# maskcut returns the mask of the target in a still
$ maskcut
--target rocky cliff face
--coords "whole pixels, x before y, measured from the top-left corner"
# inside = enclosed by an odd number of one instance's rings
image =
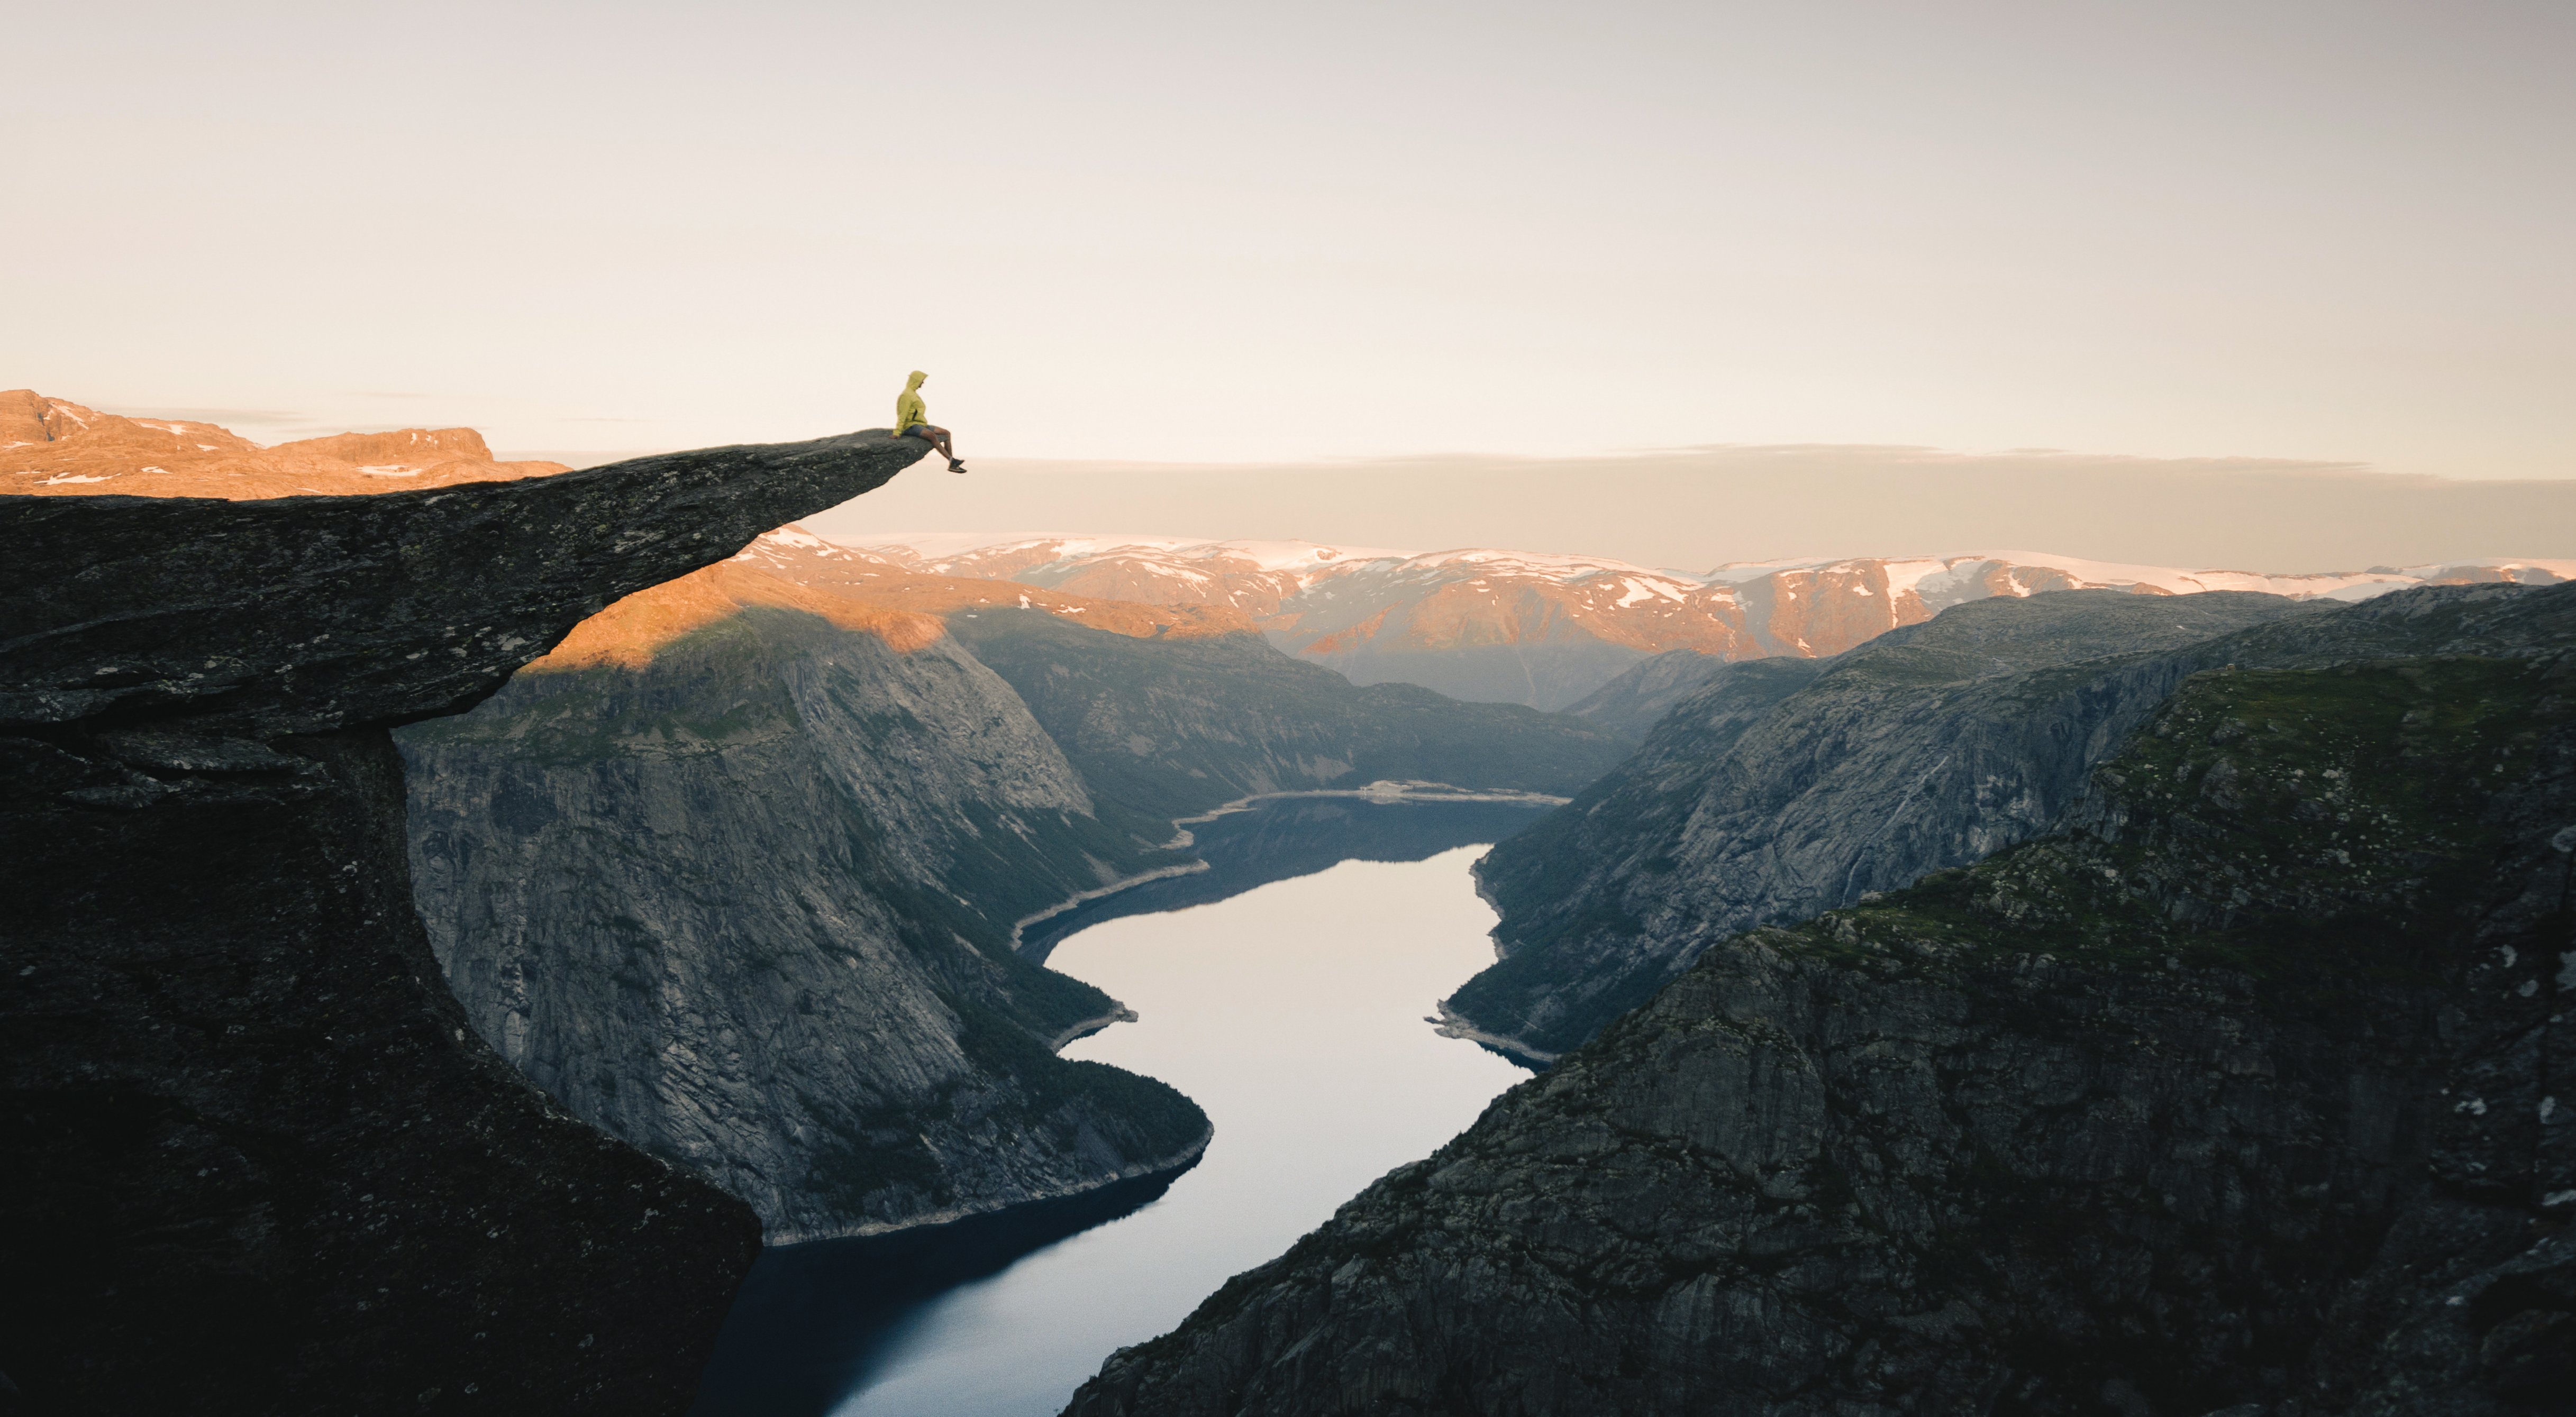
[[[880,486],[920,452],[881,435],[681,455],[554,477],[369,497],[231,501],[112,498],[0,498],[0,851],[13,888],[0,937],[0,1088],[14,1142],[0,1174],[0,1364],[33,1410],[75,1412],[679,1411],[758,1238],[751,1215],[709,1184],[603,1136],[546,1100],[465,1029],[410,905],[400,769],[386,727],[470,706],[611,598],[731,554],[761,530]]]
[[[2280,597],[2224,593],[2163,599],[2093,591],[1974,602],[1880,638],[1817,669],[1768,660],[1729,666],[1665,717],[1636,755],[1540,825],[1497,848],[1477,869],[1481,886],[1503,916],[1495,934],[1502,960],[1461,988],[1443,1008],[1464,1030],[1544,1062],[1652,995],[1708,945],[1758,923],[1801,918],[2046,831],[2079,793],[2089,772],[2187,675],[2223,651],[2191,648],[2249,625],[2308,611]]]
[[[1900,1413],[2487,1417],[2565,1411],[2576,1386],[2576,1125],[2564,1094],[2569,1002],[2576,987],[2576,591],[2417,604],[2413,639],[2484,649],[2296,671],[2211,670],[2189,680],[2094,781],[2069,830],[1790,928],[1767,927],[1712,947],[1666,991],[1498,1103],[1454,1144],[1381,1180],[1279,1260],[1232,1281],[1171,1335],[1113,1356],[1070,1414],[1585,1413],[1870,1417]]]
[[[1083,1191],[1187,1163],[1207,1141],[1206,1117],[1171,1088],[1112,1068],[1054,1058],[1050,1046],[1122,1015],[1100,991],[1021,960],[1009,946],[1016,920],[1115,880],[1187,862],[1157,848],[1169,824],[1148,822],[1149,838],[1103,822],[1082,781],[1006,686],[925,616],[866,611],[730,563],[621,601],[471,714],[405,729],[417,898],[447,978],[477,1030],[560,1103],[625,1140],[705,1175],[758,1209],[772,1243],[879,1231]]]

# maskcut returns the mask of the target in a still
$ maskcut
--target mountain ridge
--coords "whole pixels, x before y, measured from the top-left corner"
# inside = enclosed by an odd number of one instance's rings
[[[1570,707],[1643,659],[1684,649],[1724,661],[1769,656],[1826,657],[1969,600],[2096,587],[2158,597],[2227,589],[2351,601],[2421,583],[2550,583],[2576,578],[2576,562],[2497,560],[2310,574],[2278,574],[2131,565],[2036,552],[1987,552],[1941,556],[1813,558],[1720,565],[1702,573],[1645,567],[1609,558],[1472,547],[1427,553],[1293,541],[1190,541],[1178,538],[1020,536],[975,545],[971,536],[853,541],[854,550],[917,571],[1030,585],[1155,604],[1229,609],[1249,616],[1277,646],[1366,684],[1403,679],[1470,701],[1515,702],[1550,710]]]

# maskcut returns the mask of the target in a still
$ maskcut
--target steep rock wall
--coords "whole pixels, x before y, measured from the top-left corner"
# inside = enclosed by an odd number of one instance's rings
[[[613,597],[730,555],[761,531],[871,490],[921,454],[879,432],[802,444],[712,450],[551,477],[368,497],[276,500],[0,497],[0,849],[12,902],[0,925],[0,1096],[14,1141],[0,1176],[0,1367],[35,1410],[94,1412],[680,1411],[758,1238],[752,1215],[714,1188],[584,1126],[525,1083],[464,1027],[410,904],[400,768],[386,726],[468,707]]]
[[[1055,1059],[1047,1046],[1121,1015],[1114,999],[1014,956],[1008,941],[1016,919],[1115,879],[1186,862],[1100,820],[1084,785],[1006,685],[945,636],[906,646],[799,611],[753,604],[658,647],[646,663],[524,673],[474,713],[405,729],[418,900],[448,979],[477,1029],[556,1100],[628,1141],[707,1176],[760,1211],[771,1243],[864,1233],[1070,1194],[1188,1162],[1207,1139],[1206,1117],[1170,1087],[1110,1068]]]

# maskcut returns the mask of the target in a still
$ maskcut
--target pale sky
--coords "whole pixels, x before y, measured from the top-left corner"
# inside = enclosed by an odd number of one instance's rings
[[[0,381],[121,411],[207,417],[264,439],[387,425],[473,424],[504,449],[635,449],[794,438],[884,423],[908,369],[969,456],[1264,462],[1463,453],[1550,457],[1717,444],[1901,444],[1983,454],[2033,446],[2128,457],[2305,459],[2464,479],[2576,477],[2576,3],[1202,4],[91,4],[20,23],[0,109],[15,169],[0,201],[0,249],[13,276]]]
[[[2277,572],[2345,571],[2495,558],[2576,562],[2576,479],[2460,480],[2283,461],[2200,459],[2143,460],[2074,455],[1961,456],[1924,449],[1818,446],[1711,448],[1625,456],[1555,459],[1452,457],[1257,466],[1093,464],[992,460],[957,478],[931,456],[882,489],[804,521],[825,536],[862,543],[924,532],[1124,534],[1216,540],[1289,538],[1421,552],[1479,546],[1606,556],[1696,572],[1729,562],[1829,556],[2035,551],[2132,564]]]

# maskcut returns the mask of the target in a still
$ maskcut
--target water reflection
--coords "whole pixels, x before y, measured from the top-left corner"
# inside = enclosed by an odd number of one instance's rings
[[[1491,911],[1476,897],[1466,869],[1487,844],[1536,819],[1532,808],[1486,803],[1388,804],[1312,799],[1280,802],[1205,824],[1199,848],[1213,869],[1096,902],[1054,945],[1053,966],[1099,985],[1142,1015],[1065,1050],[1165,1079],[1189,1094],[1216,1122],[1216,1140],[1196,1170],[1082,1202],[876,1240],[829,1242],[766,1251],[737,1302],[694,1410],[698,1417],[1045,1417],[1112,1351],[1166,1331],[1229,1276],[1275,1256],[1378,1174],[1439,1146],[1524,1073],[1472,1045],[1437,1036],[1422,1019],[1434,1002],[1491,959]]]
[[[900,1349],[940,1295],[997,1274],[1032,1252],[1123,1217],[1160,1198],[1175,1178],[1165,1175],[1116,1183],[1087,1195],[1015,1208],[1006,1213],[879,1237],[824,1241],[765,1249],[729,1314],[715,1361],[704,1378],[692,1417],[750,1417],[829,1412],[843,1397],[869,1386],[890,1354]]]

